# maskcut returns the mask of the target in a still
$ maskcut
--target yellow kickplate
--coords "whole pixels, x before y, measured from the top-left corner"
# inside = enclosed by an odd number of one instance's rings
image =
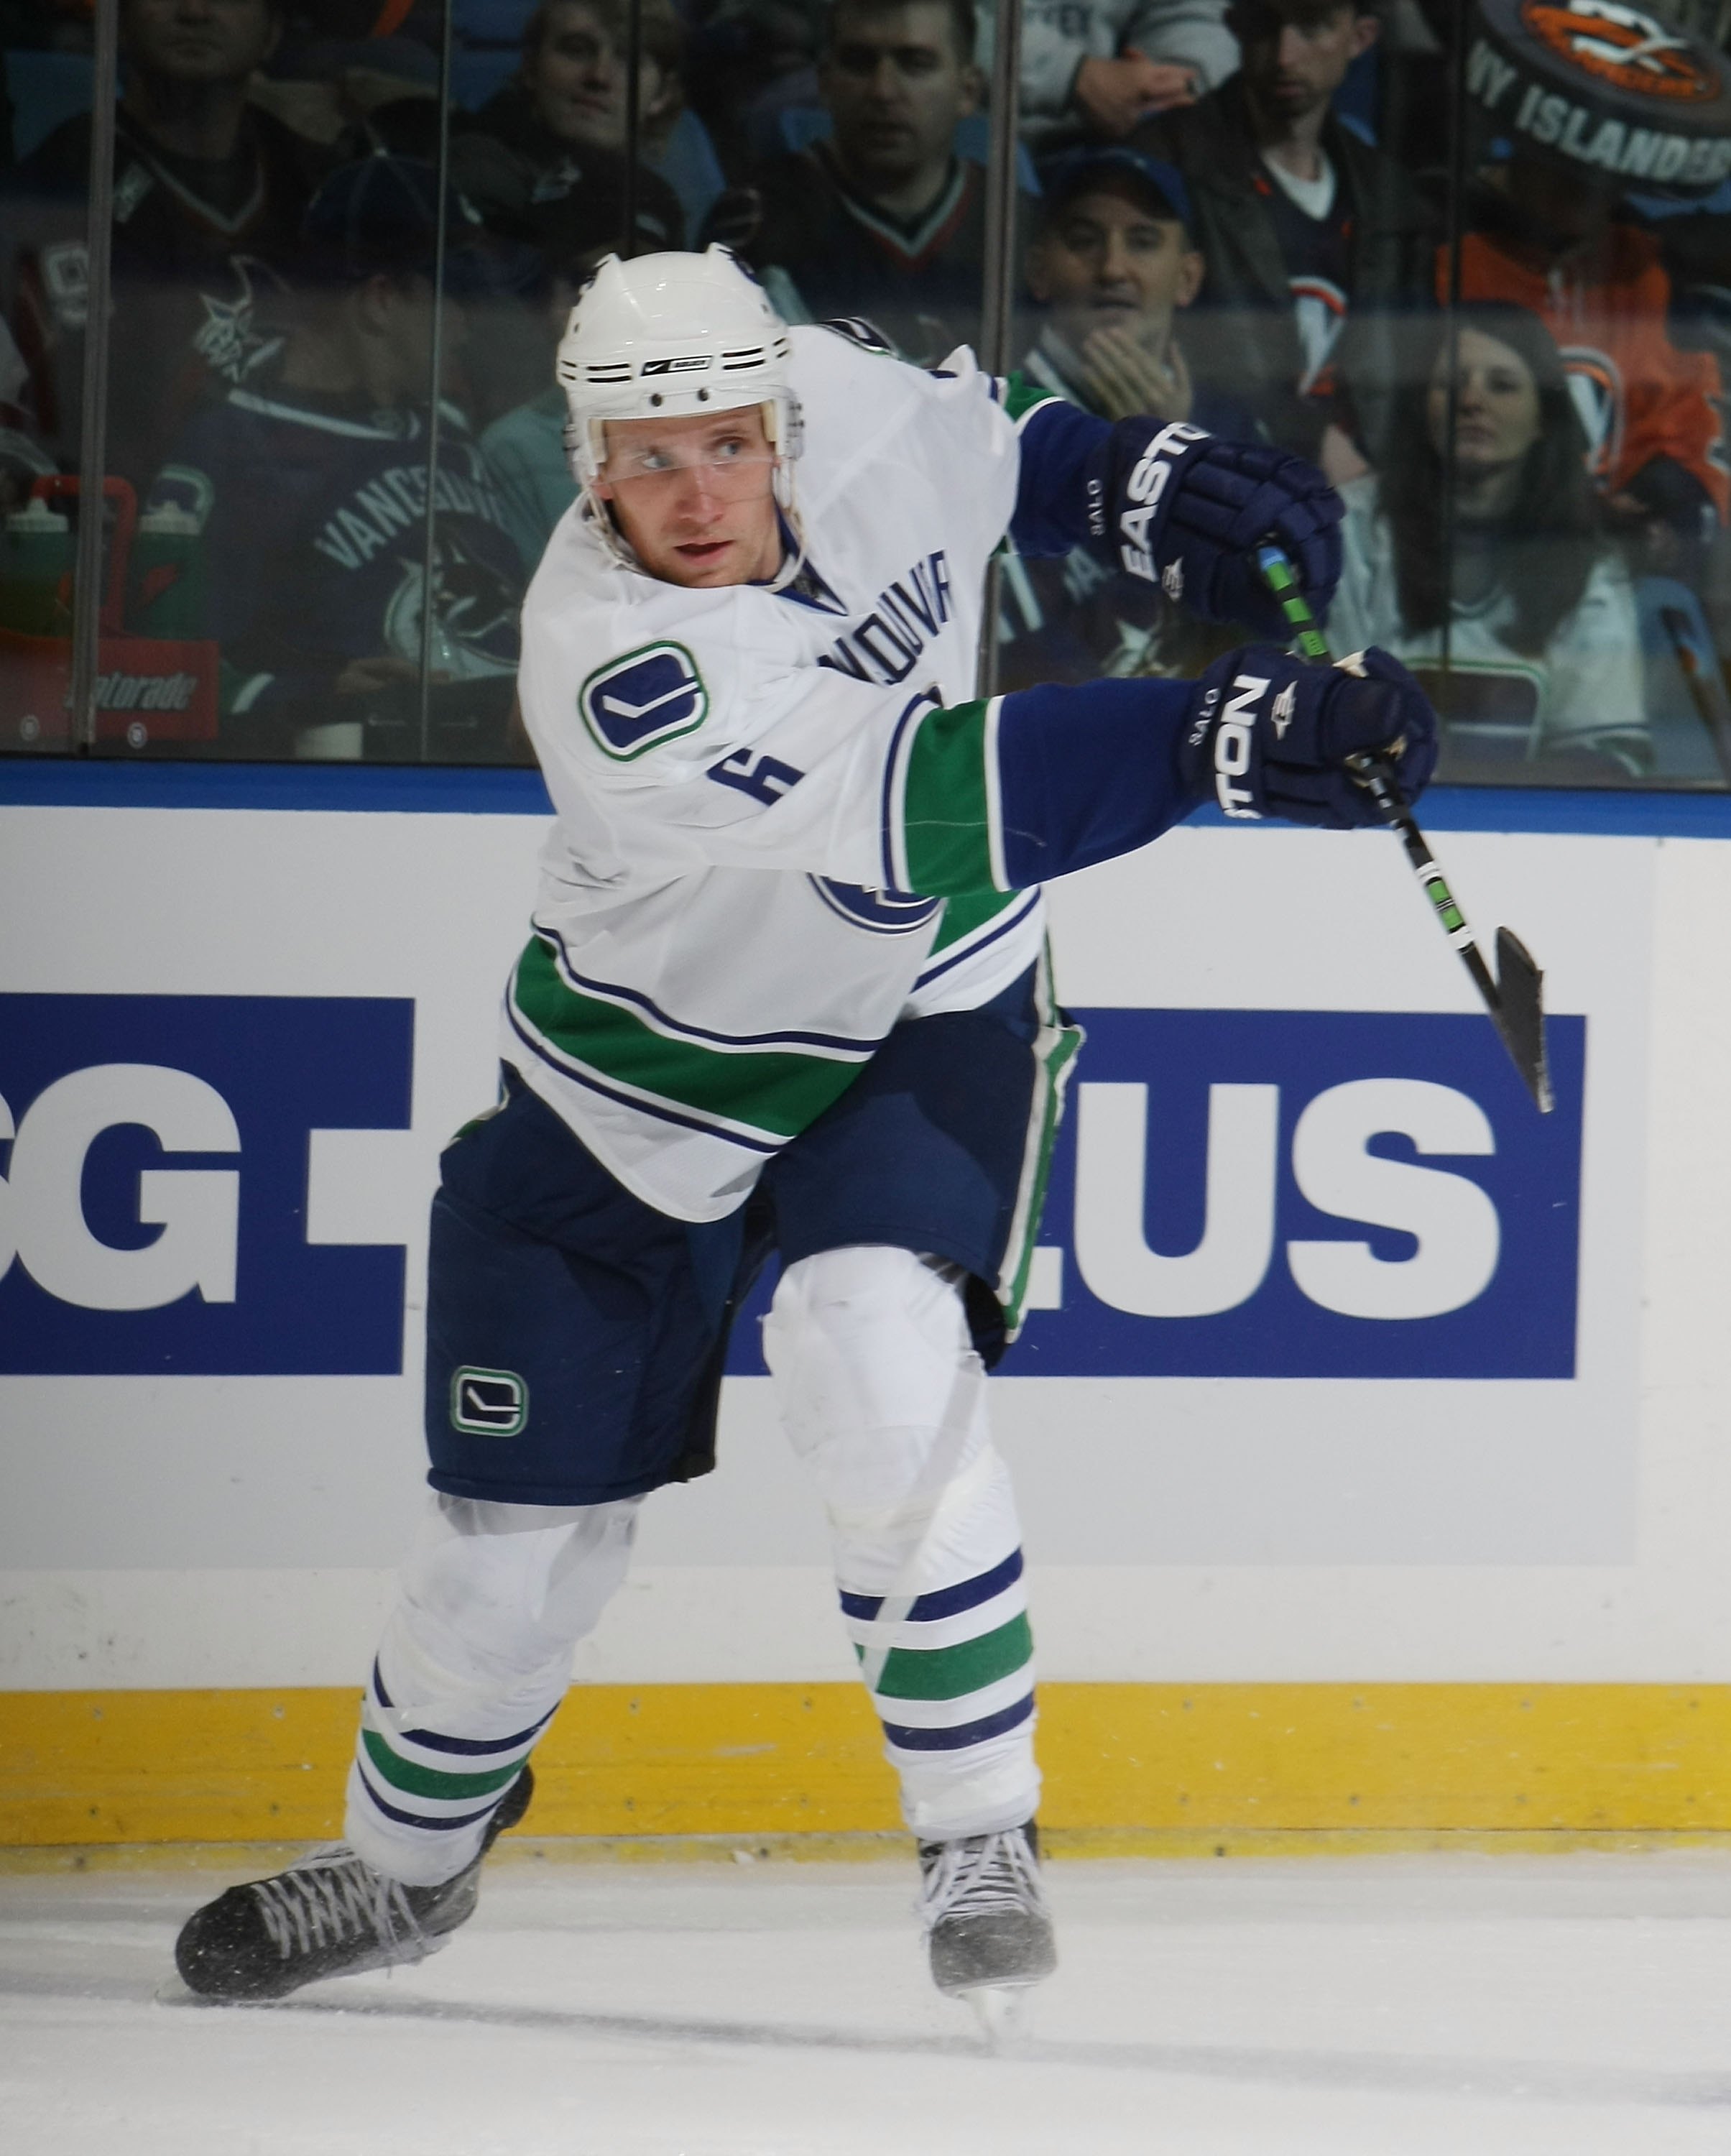
[[[1427,1845],[1431,1835],[1699,1837],[1731,1830],[1731,1686],[1052,1684],[1042,1687],[1039,1750],[1047,1784],[1040,1815],[1054,1846],[1104,1853],[1249,1851],[1268,1836],[1344,1836],[1352,1846]],[[356,1691],[305,1690],[0,1694],[0,1846],[296,1841],[336,1835],[358,1704]],[[853,1686],[739,1685],[577,1687],[535,1753],[537,1794],[528,1833],[546,1836],[851,1835],[894,1830],[895,1789],[865,1695]]]

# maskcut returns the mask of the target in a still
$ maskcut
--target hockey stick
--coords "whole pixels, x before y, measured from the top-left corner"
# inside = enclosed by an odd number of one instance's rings
[[[1724,685],[1704,667],[1692,639],[1692,624],[1680,608],[1662,606],[1659,616],[1698,716],[1708,734],[1727,784],[1731,786],[1731,713],[1727,713]]]
[[[1497,974],[1493,977],[1462,911],[1397,784],[1394,772],[1383,758],[1361,752],[1346,759],[1354,778],[1365,788],[1385,824],[1399,834],[1411,864],[1440,924],[1467,970],[1517,1070],[1541,1114],[1554,1106],[1546,1050],[1542,995],[1543,974],[1520,940],[1508,928],[1498,927],[1496,936]],[[1281,548],[1270,545],[1257,549],[1257,567],[1292,629],[1297,650],[1307,660],[1329,664],[1332,654],[1303,596],[1289,560]]]

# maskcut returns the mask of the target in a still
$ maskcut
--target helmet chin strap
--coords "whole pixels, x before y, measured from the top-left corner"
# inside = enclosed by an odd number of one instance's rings
[[[780,526],[784,535],[783,559],[780,568],[766,586],[773,593],[786,588],[798,575],[807,559],[807,545],[802,521],[799,515],[795,497],[794,475],[789,459],[778,455],[772,485]]]

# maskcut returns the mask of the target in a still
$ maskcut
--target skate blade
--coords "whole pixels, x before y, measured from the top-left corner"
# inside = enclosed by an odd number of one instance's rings
[[[996,2056],[1013,2056],[1026,2048],[1029,2038],[1028,1985],[982,1985],[958,1991],[954,1995],[966,2002],[973,2012],[991,2051]]]
[[[169,2006],[207,2009],[219,2007],[228,2002],[193,1991],[177,1974],[166,1979],[156,1987],[152,1994],[153,2003]]]

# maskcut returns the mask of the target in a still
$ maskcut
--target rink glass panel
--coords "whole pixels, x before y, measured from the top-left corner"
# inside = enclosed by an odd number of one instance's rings
[[[78,732],[70,708],[79,454],[85,390],[89,268],[86,241],[88,155],[70,160],[55,198],[25,205],[8,198],[1,237],[0,290],[6,328],[0,343],[0,747],[11,755],[64,754],[76,747]],[[40,41],[3,54],[8,106],[0,142],[8,171],[74,111],[89,109],[94,61],[90,30],[59,23],[44,9]]]
[[[115,6],[125,116],[96,91],[94,18],[45,7],[5,54],[13,131],[0,216],[10,390],[0,569],[0,747],[8,753],[489,764],[530,761],[511,716],[516,610],[545,533],[570,497],[550,367],[562,312],[597,254],[726,238],[752,260],[791,316],[866,315],[924,364],[989,331],[981,198],[1006,113],[988,109],[995,20],[982,8],[974,79],[950,86],[959,211],[939,275],[889,282],[870,252],[828,245],[808,179],[866,79],[825,69],[815,13],[553,0],[531,50],[529,0],[305,7],[274,17],[260,0],[223,0],[208,35],[177,44],[147,0]],[[1193,397],[1245,389],[1244,354],[1298,343],[1305,376],[1251,413],[1270,436],[1323,459],[1349,500],[1349,584],[1331,630],[1342,649],[1374,637],[1407,655],[1444,713],[1443,778],[1468,783],[1722,788],[1730,744],[1731,552],[1722,518],[1696,518],[1677,490],[1643,505],[1607,467],[1607,371],[1575,356],[1568,400],[1598,465],[1593,525],[1489,532],[1460,465],[1478,421],[1462,411],[1483,346],[1483,318],[1418,305],[1411,264],[1375,301],[1349,290],[1344,330],[1321,290],[1288,308],[1209,290],[1174,316]],[[1433,0],[1399,9],[1334,103],[1355,142],[1398,146],[1401,186],[1429,218],[1437,292],[1469,291],[1480,197],[1503,152],[1472,120],[1466,68],[1477,29],[1462,5]],[[1155,597],[1086,563],[1003,567],[993,665],[1000,686],[1099,673],[1189,674],[1238,637],[1175,619]],[[1646,327],[1701,385],[1703,497],[1724,501],[1718,371],[1731,347],[1712,293],[1731,280],[1730,217],[1642,205],[1636,224],[1670,293]],[[1031,109],[1000,208],[1012,365],[1039,350],[1054,309],[1035,294],[1040,169],[1061,137]],[[91,114],[113,144],[111,295],[107,336],[86,338]],[[78,523],[87,480],[103,497],[98,576],[79,576]],[[84,445],[87,341],[101,377],[99,448]],[[1513,625],[1496,615],[1506,592],[1540,593]],[[907,20],[944,25],[949,10],[916,4]],[[82,701],[70,698],[80,624]]]

